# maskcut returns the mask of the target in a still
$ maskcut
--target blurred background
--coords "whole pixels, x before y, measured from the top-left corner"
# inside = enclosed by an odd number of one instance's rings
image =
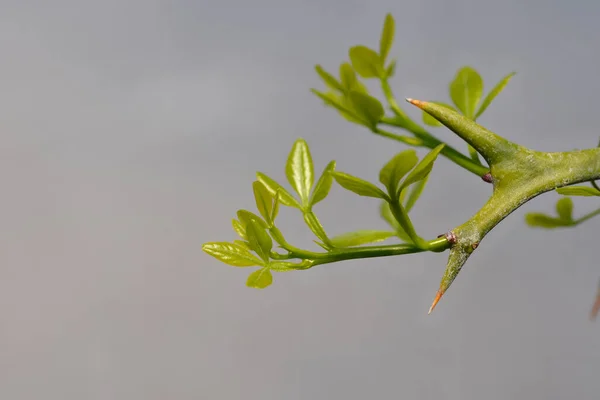
[[[318,172],[334,158],[340,170],[374,181],[381,166],[404,147],[347,122],[308,91],[323,86],[312,67],[318,63],[335,72],[352,45],[376,46],[386,12],[396,18],[396,40],[390,55],[399,61],[393,84],[397,97],[448,101],[447,86],[459,67],[470,64],[483,75],[486,92],[509,71],[518,73],[479,122],[512,140],[539,150],[556,151],[596,146],[600,132],[597,122],[600,2],[590,0],[322,1],[313,0],[31,1],[1,0],[0,5],[0,180],[2,184],[0,219],[0,398],[8,400],[51,399],[259,399],[263,400],[399,398],[414,399],[597,399],[600,392],[600,323],[587,319],[598,286],[598,218],[572,230],[542,231],[528,228],[522,218],[528,210],[552,213],[558,195],[551,193],[533,200],[500,224],[483,242],[433,314],[426,315],[444,270],[447,253],[342,262],[295,273],[275,274],[275,283],[263,292],[244,287],[249,270],[230,267],[201,252],[202,242],[234,240],[230,222],[238,208],[255,209],[251,186],[257,169],[286,184],[283,166],[293,142],[301,136],[309,142]],[[489,197],[490,186],[441,157],[412,216],[425,238],[444,232],[469,218]],[[351,230],[384,228],[376,200],[356,196],[335,185],[329,198],[314,209],[331,235]],[[311,247],[312,236],[293,209],[282,210],[281,229],[293,244]],[[575,198],[576,217],[599,206],[593,199]],[[432,133],[465,150],[465,146],[443,127]],[[401,105],[418,119],[418,111]]]

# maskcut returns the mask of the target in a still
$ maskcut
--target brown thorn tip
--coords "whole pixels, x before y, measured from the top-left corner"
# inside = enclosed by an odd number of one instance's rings
[[[440,300],[443,295],[443,292],[440,290],[439,289],[432,304],[429,310],[428,314],[432,314],[431,313],[434,309]]]
[[[420,108],[422,108],[425,104],[425,102],[418,100],[417,100],[410,98],[406,98],[406,101]]]

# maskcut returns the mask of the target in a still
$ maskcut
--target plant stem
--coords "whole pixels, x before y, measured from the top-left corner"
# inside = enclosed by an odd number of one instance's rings
[[[385,245],[356,247],[341,249],[335,249],[329,252],[323,253],[315,252],[298,248],[286,242],[278,228],[272,227],[270,231],[284,249],[289,252],[286,254],[271,253],[271,257],[276,260],[301,259],[307,259],[315,261],[311,266],[336,262],[353,259],[382,257],[416,253],[425,251],[442,252],[451,246],[445,238],[437,238],[426,243],[426,249],[417,246],[413,244],[403,244]]]
[[[574,221],[574,225],[578,225],[598,215],[600,215],[600,209],[598,209],[585,215]]]

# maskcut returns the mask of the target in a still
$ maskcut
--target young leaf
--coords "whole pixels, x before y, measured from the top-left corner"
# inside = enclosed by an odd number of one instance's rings
[[[395,193],[399,182],[418,162],[418,159],[415,150],[406,150],[399,153],[395,156],[380,170],[379,177],[380,182],[385,185],[391,196]]]
[[[271,194],[273,197],[279,190],[279,202],[285,206],[294,207],[300,209],[301,207],[297,200],[284,188],[275,181],[266,175],[260,172],[256,172],[257,180],[263,184]]]
[[[237,214],[238,218],[242,225],[246,230],[246,237],[247,235],[247,227],[249,223],[252,219],[256,220],[264,229],[268,229],[268,224],[260,217],[253,213],[249,211],[245,210],[241,209],[243,210],[238,210]]]
[[[567,186],[569,187],[564,187],[556,189],[557,193],[562,195],[577,196],[600,196],[600,192],[596,188],[583,186]]]
[[[303,269],[301,265],[295,263],[284,261],[274,261],[269,264],[269,268],[271,271],[280,272],[288,272],[300,269]]]
[[[405,242],[412,242],[409,236],[404,230],[395,218],[392,213],[388,201],[382,201],[380,208],[380,213],[383,219],[395,230],[396,234],[399,238]]]
[[[393,43],[394,36],[395,30],[395,22],[393,17],[389,12],[386,16],[383,28],[380,39],[380,52],[379,54],[382,64],[384,64]]]
[[[352,104],[345,104],[350,101],[345,97],[337,98],[334,94],[330,93],[322,93],[312,88],[311,91],[323,100],[325,104],[334,108],[338,110],[338,111],[343,117],[351,122],[356,123],[362,125],[369,126],[369,122],[365,120],[359,115],[358,115],[354,109]]]
[[[457,108],[468,118],[473,119],[476,108],[479,103],[483,93],[483,81],[477,71],[470,67],[465,66],[459,70],[450,85],[450,96]]]
[[[382,105],[379,100],[367,94],[354,91],[350,91],[348,95],[354,108],[361,118],[363,120],[367,122],[367,126],[373,129],[383,116],[385,112]]]
[[[573,210],[573,203],[572,199],[568,197],[565,197],[558,200],[556,204],[556,210],[558,215],[562,220],[571,222],[573,220],[572,216]]]
[[[269,226],[272,226],[271,214],[273,209],[273,202],[272,197],[270,193],[267,189],[264,184],[259,181],[255,181],[252,186],[255,198],[256,205],[259,212],[263,217]]]
[[[242,240],[234,240],[233,243],[242,247],[248,250],[248,251],[252,251],[252,249],[250,246],[249,242]]]
[[[340,65],[339,71],[341,82],[342,87],[344,91],[349,91],[356,88],[357,84],[358,80],[357,81],[356,73],[350,64],[345,62]]]
[[[365,46],[355,46],[349,49],[349,56],[353,67],[360,76],[364,78],[368,78],[383,77],[383,64],[380,56],[373,50]]]
[[[475,119],[479,118],[496,97],[505,87],[516,73],[517,72],[512,72],[506,76],[499,82],[496,85],[488,94],[483,101],[481,105],[474,118]]]
[[[326,198],[331,188],[333,180],[333,176],[331,174],[335,169],[336,165],[336,161],[331,161],[325,168],[318,181],[312,194],[310,202],[311,207]]]
[[[234,230],[242,239],[246,239],[245,226],[239,221],[235,219],[232,220],[232,225]]]
[[[203,244],[202,249],[204,252],[229,265],[240,267],[257,266],[264,265],[263,261],[262,261],[249,252],[245,247],[237,244],[225,242],[212,242]]]
[[[314,178],[314,166],[309,148],[306,142],[302,139],[298,139],[294,144],[288,158],[286,165],[286,175],[289,182],[299,195],[303,206],[307,207]]]
[[[428,153],[410,173],[403,182],[400,189],[401,190],[416,182],[426,178],[432,170],[434,163],[438,155],[445,145],[446,144],[440,144]]]
[[[316,71],[319,75],[326,85],[332,89],[337,90],[341,92],[344,91],[344,88],[340,82],[333,76],[324,70],[320,65],[316,65],[315,68]]]
[[[269,267],[265,267],[252,273],[249,276],[246,283],[248,287],[258,289],[263,289],[271,285],[273,281],[273,277]]]
[[[390,63],[386,69],[385,74],[387,78],[393,77],[395,73],[396,67],[396,61],[394,58]]]
[[[331,243],[336,247],[350,247],[383,241],[397,234],[395,232],[374,230],[361,230],[359,231],[346,233],[335,237],[331,239]]]
[[[272,248],[273,244],[271,236],[267,233],[264,227],[258,222],[254,219],[250,219],[246,227],[246,231],[250,247],[266,262],[268,262],[270,258],[270,252]]]
[[[273,200],[273,205],[271,213],[271,221],[273,225],[277,216],[279,211],[280,197],[280,192],[278,189]]]
[[[345,173],[336,171],[332,173],[333,176],[337,183],[341,185],[342,187],[359,195],[364,196],[384,199],[388,200],[388,197],[383,191],[373,184],[369,182]]]
[[[429,174],[426,177],[415,184],[410,191],[407,199],[404,203],[404,199],[400,199],[402,200],[407,213],[409,213],[418,199],[422,193],[424,189],[429,178]],[[408,191],[403,191],[403,194],[407,192]]]
[[[423,111],[422,119],[424,124],[434,127],[440,127],[444,125],[436,119],[425,111]],[[452,110],[456,109],[452,106],[446,103],[440,102],[431,102]]]
[[[326,247],[329,247],[330,241],[322,225],[314,213],[310,212],[304,213],[304,218],[305,222],[310,229],[315,235],[319,239],[321,240]]]
[[[530,226],[542,228],[551,229],[572,225],[572,223],[558,218],[551,217],[547,215],[539,213],[530,213],[525,216],[526,223]]]

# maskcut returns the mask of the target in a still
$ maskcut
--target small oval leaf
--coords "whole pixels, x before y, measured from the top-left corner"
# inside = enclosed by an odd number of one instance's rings
[[[333,177],[331,174],[335,169],[336,165],[336,161],[331,161],[325,168],[318,181],[312,194],[310,203],[311,207],[326,198],[331,188],[333,181]]]
[[[204,252],[229,265],[240,267],[257,266],[263,265],[264,263],[247,250],[247,248],[237,244],[226,242],[212,242],[203,244],[202,249]]]
[[[516,73],[517,72],[512,72],[499,81],[496,85],[488,94],[483,101],[481,105],[474,118],[475,119],[479,118],[492,102],[495,98],[505,87]]]
[[[388,197],[383,191],[373,184],[369,182],[345,173],[336,171],[332,173],[333,177],[340,186],[361,196],[371,197],[385,199]]]
[[[315,69],[318,74],[327,86],[335,90],[342,91],[345,89],[344,88],[340,82],[333,76],[324,70],[320,65],[315,65]]]
[[[383,64],[381,58],[377,52],[365,46],[355,46],[349,49],[349,57],[355,71],[363,78],[368,78],[383,77]]]
[[[258,181],[262,183],[273,196],[279,191],[279,202],[285,206],[294,207],[300,209],[301,207],[297,200],[284,188],[279,184],[275,181],[266,175],[258,171],[256,175]]]
[[[389,12],[386,16],[380,39],[380,52],[379,54],[381,62],[384,64],[387,57],[392,46],[395,32],[395,21],[392,15]]]
[[[569,222],[543,214],[539,213],[530,213],[525,215],[525,220],[528,225],[532,227],[551,229],[568,226],[572,224]]]
[[[264,227],[255,219],[251,219],[246,227],[246,232],[248,239],[249,244],[252,249],[266,262],[268,262],[270,258],[270,252],[272,248],[273,244],[271,236],[267,233]]]
[[[289,182],[299,195],[303,206],[307,206],[309,201],[310,192],[313,184],[314,176],[314,168],[310,150],[304,139],[298,139],[294,144],[288,158],[285,171]]]
[[[558,215],[562,220],[572,222],[573,218],[572,219],[573,207],[573,203],[572,199],[568,197],[565,197],[558,200],[556,204],[556,210]]]
[[[600,191],[595,188],[591,187],[581,186],[570,186],[568,187],[564,187],[556,189],[557,193],[562,195],[575,196],[600,196]]]
[[[336,247],[348,247],[359,246],[365,244],[380,242],[386,240],[391,237],[396,235],[396,232],[373,230],[361,230],[359,231],[351,232],[339,235],[331,238],[331,243]]]
[[[450,85],[450,96],[456,107],[468,118],[473,119],[477,106],[479,103],[483,94],[483,80],[477,71],[471,67],[465,66],[458,71]]]
[[[239,221],[235,219],[233,219],[232,222],[232,226],[234,230],[241,238],[245,240],[246,239],[245,226]]]
[[[269,226],[272,226],[272,222],[271,218],[272,216],[273,202],[272,197],[270,193],[267,189],[264,184],[259,181],[255,181],[253,184],[253,190],[255,198],[256,205],[259,212],[263,217]]]
[[[259,289],[263,289],[271,285],[273,281],[273,277],[271,272],[269,268],[265,267],[250,274],[247,280],[247,286],[251,288]]]
[[[427,154],[419,163],[410,173],[406,178],[402,184],[400,190],[403,190],[411,184],[426,178],[432,170],[434,163],[445,144],[440,144]]]
[[[351,91],[348,95],[354,109],[363,120],[367,122],[368,126],[374,129],[385,113],[383,106],[379,100],[369,95],[355,91]]]
[[[397,154],[380,170],[379,177],[380,182],[388,188],[388,191],[391,195],[396,192],[397,186],[399,182],[418,162],[418,158],[415,150],[410,149],[401,152]]]

